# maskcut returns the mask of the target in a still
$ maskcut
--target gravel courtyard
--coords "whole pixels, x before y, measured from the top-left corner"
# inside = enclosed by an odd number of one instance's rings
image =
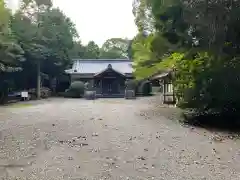
[[[184,180],[240,180],[240,141],[235,139],[227,138],[223,135],[214,133],[201,129],[181,126],[170,118],[175,110],[171,108],[155,107],[157,103],[156,97],[133,100],[115,99],[103,99],[92,101],[73,99],[52,99],[33,102],[32,106],[23,104],[0,108],[0,180],[7,180],[103,180],[107,179],[114,180]]]

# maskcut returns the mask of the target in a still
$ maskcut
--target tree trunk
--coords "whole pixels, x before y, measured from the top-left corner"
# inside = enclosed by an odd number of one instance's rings
[[[38,61],[37,64],[37,86],[36,91],[37,99],[40,99],[41,97],[41,89],[40,91],[41,87],[41,78],[40,67],[41,69],[40,65],[40,61]]]
[[[0,95],[0,104],[4,104],[5,93],[3,92],[1,92]]]
[[[50,81],[50,87],[54,95],[56,94],[57,78],[55,77],[50,77],[49,80],[50,78],[49,83]]]

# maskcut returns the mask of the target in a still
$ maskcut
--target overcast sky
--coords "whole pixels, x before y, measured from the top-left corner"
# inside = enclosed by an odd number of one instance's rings
[[[80,36],[80,38],[85,45],[89,40],[94,40],[97,44],[102,45],[103,42],[109,38],[116,37],[127,38],[131,38],[137,33],[137,29],[134,23],[134,18],[132,14],[132,0],[53,0],[54,6],[58,6],[68,17],[70,17],[75,24]],[[11,6],[17,6],[19,0],[7,0]]]

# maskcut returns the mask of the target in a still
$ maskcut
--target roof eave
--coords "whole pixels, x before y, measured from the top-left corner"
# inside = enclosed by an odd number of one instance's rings
[[[122,73],[112,68],[109,68],[109,67],[105,69],[100,72],[95,74],[94,77],[95,77],[102,74],[103,73],[110,69],[115,72],[125,77],[125,74]]]

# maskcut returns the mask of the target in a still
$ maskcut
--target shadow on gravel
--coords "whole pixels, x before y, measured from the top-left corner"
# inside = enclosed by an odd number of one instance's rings
[[[192,126],[199,127],[212,131],[218,131],[228,133],[233,133],[237,135],[240,135],[240,118],[235,116],[232,116],[227,114],[223,115],[215,114],[210,114],[198,115],[192,114],[188,112],[189,113],[184,112],[186,113],[182,113],[182,122],[185,124],[191,125]]]

